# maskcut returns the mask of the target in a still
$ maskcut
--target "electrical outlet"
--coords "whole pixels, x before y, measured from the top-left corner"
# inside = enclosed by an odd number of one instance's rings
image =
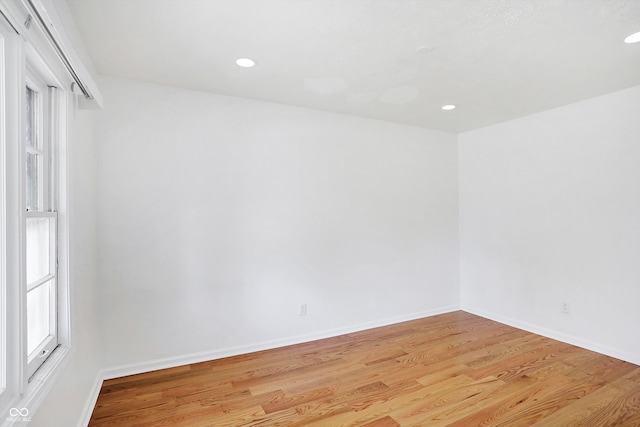
[[[570,314],[571,310],[570,304],[566,302],[563,302],[561,305],[561,312],[564,314]]]
[[[300,304],[299,309],[299,315],[302,316],[306,316],[307,314],[307,305],[305,302],[304,304]]]

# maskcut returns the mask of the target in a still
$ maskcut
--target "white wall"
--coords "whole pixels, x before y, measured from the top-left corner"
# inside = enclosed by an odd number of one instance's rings
[[[640,364],[640,341],[638,337],[640,289],[640,105],[640,86],[630,89],[459,135],[461,270],[461,303],[463,309],[571,342]],[[567,315],[561,313],[561,302],[569,302],[571,313]]]
[[[96,134],[99,145],[99,227],[101,292],[100,299],[107,365],[113,375],[147,369],[160,359],[157,366],[259,348],[457,309],[458,299],[457,149],[455,135],[384,122],[106,77],[99,82],[105,99]],[[297,310],[302,303],[308,304],[308,316],[300,317]]]
[[[96,150],[92,134],[94,113],[89,111],[77,111],[71,119],[71,132],[67,154],[68,163],[69,231],[69,272],[72,334],[71,338],[72,352],[69,360],[59,378],[33,417],[30,427],[75,426],[83,416],[83,411],[93,410],[84,407],[95,394],[99,370],[103,367],[101,334],[98,313],[97,244],[97,167]]]

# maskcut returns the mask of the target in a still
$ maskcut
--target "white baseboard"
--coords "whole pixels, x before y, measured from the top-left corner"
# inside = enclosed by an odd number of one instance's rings
[[[161,358],[144,362],[118,366],[105,369],[101,372],[103,380],[180,366],[260,351],[327,338],[407,321],[455,311],[461,309],[457,304],[410,314],[352,326],[323,331],[316,333],[296,336],[275,340],[265,341],[255,344],[188,354],[165,358]]]
[[[95,406],[103,383],[103,371],[99,371],[89,393],[86,401],[80,418],[78,423],[78,427],[87,427],[88,425]]]
[[[562,332],[526,322],[507,317],[470,306],[462,305],[461,310],[520,329],[550,338],[559,341],[609,356],[635,364],[640,366],[640,355],[632,354],[624,351],[599,344],[568,334]]]

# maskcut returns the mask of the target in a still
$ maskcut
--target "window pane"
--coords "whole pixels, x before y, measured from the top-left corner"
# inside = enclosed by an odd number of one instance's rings
[[[35,127],[36,119],[35,121],[36,103],[35,105],[36,97],[36,93],[28,87],[26,87],[26,106],[27,110],[26,125],[26,143],[30,146],[37,148],[37,144]]]
[[[30,284],[51,273],[50,264],[50,250],[51,246],[50,239],[54,237],[51,232],[51,224],[52,218],[27,218],[26,223],[26,256],[27,278],[27,283]]]
[[[51,293],[53,282],[50,281],[27,293],[27,334],[28,354],[31,354],[50,334],[50,311]]]
[[[39,210],[40,206],[39,198],[39,182],[41,174],[40,171],[40,159],[39,155],[28,152],[26,154],[26,210]]]

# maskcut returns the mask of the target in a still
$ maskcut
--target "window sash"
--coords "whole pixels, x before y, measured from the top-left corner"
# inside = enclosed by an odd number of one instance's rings
[[[57,212],[29,211],[24,211],[23,218],[23,226],[25,242],[23,253],[23,280],[25,331],[25,344],[24,349],[26,361],[26,368],[27,378],[31,378],[38,369],[47,359],[58,345],[58,322],[57,251],[58,217]],[[48,231],[45,239],[34,244],[46,244],[46,259],[39,262],[45,261],[47,265],[46,269],[37,268],[41,274],[35,276],[34,280],[29,283],[29,245],[34,243],[27,242],[27,221],[46,220]],[[37,311],[29,313],[29,309]]]
[[[27,66],[25,78],[24,97],[25,106],[23,110],[23,138],[24,154],[23,165],[29,166],[28,160],[32,159],[35,163],[32,172],[35,176],[35,183],[25,172],[23,186],[26,193],[26,210],[49,211],[54,209],[51,173],[54,172],[51,167],[51,146],[53,142],[51,136],[54,130],[52,126],[55,118],[54,113],[55,88],[49,87],[43,83],[36,73]],[[30,101],[32,105],[27,105],[29,102],[27,93],[31,92]]]
[[[58,345],[58,318],[57,241],[57,213],[52,211],[56,204],[56,193],[52,184],[55,180],[50,176],[55,170],[52,165],[51,156],[53,151],[56,114],[56,97],[55,88],[47,87],[27,65],[24,87],[23,131],[22,172],[24,199],[24,213],[22,221],[22,278],[24,333],[23,355],[27,377],[30,379]]]

